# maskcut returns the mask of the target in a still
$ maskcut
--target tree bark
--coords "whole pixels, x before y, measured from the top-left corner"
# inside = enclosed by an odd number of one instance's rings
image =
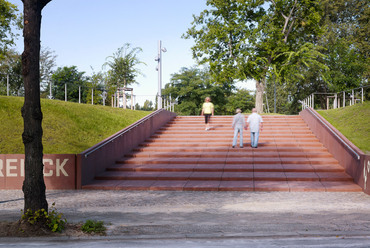
[[[33,211],[43,208],[48,211],[48,205],[45,193],[46,189],[43,176],[43,153],[42,136],[43,132],[42,127],[42,116],[40,100],[40,71],[39,67],[40,51],[40,39],[41,17],[41,12],[43,8],[50,0],[22,0],[24,7],[24,27],[23,31],[24,41],[24,51],[22,54],[22,72],[24,83],[25,93],[24,104],[22,108],[22,115],[24,122],[24,130],[22,137],[25,148],[25,177],[22,189],[24,193],[24,209],[25,213],[29,208]]]
[[[256,108],[258,113],[263,113],[263,96],[265,88],[265,83],[263,79],[256,81],[256,104],[255,108]]]

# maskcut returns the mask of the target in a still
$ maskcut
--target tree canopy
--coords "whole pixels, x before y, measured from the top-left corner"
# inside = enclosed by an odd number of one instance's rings
[[[0,62],[4,60],[7,54],[7,53],[14,44],[14,41],[17,36],[12,30],[12,27],[17,27],[20,29],[22,26],[21,19],[21,15],[17,14],[18,10],[17,6],[5,0],[0,0]]]
[[[234,85],[226,82],[222,83],[214,81],[214,78],[207,67],[203,69],[193,67],[191,68],[183,68],[177,73],[172,74],[170,83],[166,84],[165,89],[161,92],[165,96],[170,96],[174,99],[177,99],[178,103],[175,108],[176,112],[182,115],[199,115],[201,112],[203,102],[206,97],[210,97],[215,107],[215,114],[219,115],[226,114],[234,114],[236,108],[240,108],[244,111],[252,110],[253,106],[254,96],[249,93],[249,91],[241,89],[236,89]]]
[[[212,72],[217,73],[225,80],[236,79],[242,80],[252,78],[256,80],[256,108],[261,113],[263,108],[263,95],[266,79],[273,70],[280,70],[281,66],[288,63],[289,52],[296,52],[309,43],[313,45],[307,53],[318,52],[313,41],[324,32],[319,24],[322,14],[322,9],[318,0],[276,0],[266,1],[228,0],[207,0],[209,9],[205,10],[198,16],[194,16],[194,20],[184,37],[194,39],[196,44],[192,47],[193,55],[201,64],[208,63]],[[305,65],[309,66],[310,61],[306,61]]]
[[[108,79],[107,81],[110,85],[118,87],[126,87],[132,84],[137,83],[136,78],[138,75],[142,75],[141,71],[136,67],[141,64],[145,64],[144,62],[140,61],[138,57],[138,53],[142,52],[142,49],[138,47],[131,48],[131,44],[127,43],[123,47],[119,48],[112,56],[107,57],[106,62],[104,65],[109,67],[108,74]]]
[[[83,91],[87,85],[87,78],[84,76],[85,72],[80,72],[76,66],[66,67],[58,68],[52,76],[51,78],[52,86],[52,92],[55,99],[65,100],[65,87],[67,87],[67,100],[74,102],[79,102],[79,98],[81,93],[81,102],[86,102],[86,98],[87,92]]]
[[[344,0],[332,1],[324,0],[325,14],[321,25],[325,26],[325,33],[318,42],[327,48],[322,52],[326,55],[325,64],[331,69],[326,72],[326,77],[328,81],[328,89],[336,92],[350,89],[358,87],[368,81],[370,73],[370,57],[369,59],[370,43],[368,37],[370,30],[370,24],[369,20],[370,12],[370,5],[367,1],[357,0]]]

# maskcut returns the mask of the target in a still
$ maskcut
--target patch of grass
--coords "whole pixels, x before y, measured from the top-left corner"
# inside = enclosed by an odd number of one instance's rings
[[[80,153],[85,150],[122,129],[151,113],[148,111],[140,111],[126,110],[104,106],[73,103],[55,100],[41,99],[41,106],[43,114],[43,120],[42,124],[43,130],[43,140],[44,154],[73,154]],[[0,96],[0,125],[1,129],[0,136],[0,154],[24,154],[24,146],[22,141],[23,123],[23,119],[21,115],[21,108],[24,102],[24,98]]]
[[[86,233],[93,233],[98,234],[105,235],[106,228],[103,221],[88,220],[82,225],[81,230]]]
[[[365,153],[370,153],[370,102],[365,102],[362,104],[358,104],[342,108],[330,110],[322,110],[317,112],[336,128],[344,135],[355,145]]]

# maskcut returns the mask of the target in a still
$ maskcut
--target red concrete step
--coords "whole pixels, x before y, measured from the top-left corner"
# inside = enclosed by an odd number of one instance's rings
[[[255,149],[249,148],[250,136],[249,132],[245,132],[244,148],[231,148],[233,132],[231,128],[232,116],[212,116],[211,121],[212,130],[204,131],[204,118],[200,116],[180,116],[165,125],[138,147],[133,149],[131,153],[125,155],[113,165],[108,167],[106,171],[98,175],[91,184],[83,186],[84,189],[139,190],[173,190],[246,191],[363,191],[344,170],[338,162],[318,140],[299,116],[263,116],[264,122],[264,130],[260,135],[259,147]]]
[[[362,190],[358,185],[351,182],[335,181],[333,182],[309,181],[233,181],[187,180],[181,180],[177,181],[173,180],[95,180],[88,185],[83,186],[83,189],[100,190],[163,190],[186,191],[281,191],[320,192],[361,192]]]
[[[254,152],[250,151],[246,152],[221,151],[212,151],[208,152],[192,151],[193,152],[185,151],[173,151],[174,152],[168,151],[167,152],[161,151],[148,151],[144,153],[142,152],[138,152],[127,154],[126,153],[125,157],[132,158],[165,157],[169,157],[173,158],[174,157],[178,158],[185,157],[237,157],[241,158],[246,157],[275,157],[286,158],[284,157],[291,158],[297,157],[299,158],[303,157],[312,158],[332,158],[332,154],[325,152],[317,152],[313,153],[297,152],[294,151],[290,152]]]
[[[181,144],[178,146],[173,145],[170,147],[160,147],[140,146],[134,149],[133,148],[133,152],[178,152],[179,150],[183,152],[201,152],[205,153],[214,152],[228,152],[228,151],[236,153],[241,153],[241,154],[252,151],[253,153],[260,154],[265,154],[271,152],[284,152],[288,153],[295,152],[316,153],[315,152],[319,153],[324,152],[328,154],[328,150],[324,147],[308,147],[310,148],[302,147],[282,147],[270,146],[260,147],[257,149],[253,149],[248,147],[241,149],[236,148],[234,149],[230,147],[182,147]]]
[[[97,180],[181,180],[192,180],[199,181],[197,180],[228,181],[243,181],[247,180],[262,181],[340,181],[353,182],[353,179],[347,174],[343,172],[286,172],[244,171],[233,172],[229,171],[224,172],[222,171],[107,171],[96,177]]]
[[[217,164],[209,164],[205,163],[201,164],[191,163],[187,163],[185,164],[117,164],[108,168],[107,167],[107,171],[151,171],[164,172],[168,171],[173,172],[195,171],[204,172],[248,172],[252,171],[257,172],[313,172],[317,173],[326,172],[344,172],[343,167],[338,164],[278,164],[270,164],[256,163],[258,164],[250,163],[235,163],[225,164],[221,163]]]

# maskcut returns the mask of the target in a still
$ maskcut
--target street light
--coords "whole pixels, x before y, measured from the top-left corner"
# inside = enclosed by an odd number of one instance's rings
[[[158,72],[158,94],[157,105],[157,109],[161,109],[162,107],[162,98],[161,94],[162,82],[162,52],[167,52],[166,48],[162,48],[161,44],[161,40],[159,40],[158,43],[158,57],[154,60],[157,61],[158,61],[158,65],[156,69]]]

